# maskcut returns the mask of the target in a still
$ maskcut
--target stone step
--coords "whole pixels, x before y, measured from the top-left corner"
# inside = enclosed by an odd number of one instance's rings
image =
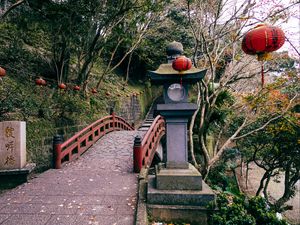
[[[139,131],[148,131],[149,128],[145,127],[142,127],[137,130]]]
[[[153,124],[151,123],[146,123],[145,125],[145,123],[140,126],[142,127],[148,127],[148,128]]]
[[[151,122],[145,122],[141,125],[145,125],[143,124],[148,125],[152,125],[153,121]]]
[[[207,225],[207,212],[210,212],[205,207],[195,206],[170,205],[163,205],[147,204],[147,206],[148,216],[155,220],[169,222],[179,221],[183,221],[186,223],[196,224]]]
[[[154,120],[154,118],[150,119],[148,118],[143,122],[146,123],[152,123]]]
[[[197,206],[206,207],[210,202],[215,200],[215,196],[213,192],[209,186],[203,182],[202,183],[202,190],[162,190],[156,189],[155,184],[155,176],[151,175],[153,176],[149,176],[148,188],[147,197],[147,203],[151,204],[166,205],[174,205]]]
[[[181,164],[169,162],[167,164],[167,168],[163,165],[161,164],[155,167],[156,175],[156,188],[162,190],[194,190],[201,191],[202,189],[202,177],[198,170],[193,166],[191,164],[185,163],[179,163]]]
[[[147,119],[154,121],[155,117],[152,115],[150,116],[148,116]]]

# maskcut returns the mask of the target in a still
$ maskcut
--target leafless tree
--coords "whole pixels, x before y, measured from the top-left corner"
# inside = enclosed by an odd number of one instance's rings
[[[269,119],[263,126],[244,135],[240,135],[243,130],[251,125],[258,115],[240,102],[235,101],[226,105],[227,109],[235,110],[235,115],[227,116],[222,126],[210,123],[214,110],[218,108],[217,102],[220,94],[226,91],[236,91],[235,95],[240,95],[242,88],[238,89],[237,84],[244,86],[249,86],[249,79],[256,77],[261,73],[261,64],[256,62],[255,57],[246,56],[241,50],[241,41],[244,31],[249,29],[258,23],[265,22],[274,22],[274,15],[271,11],[262,19],[256,19],[254,12],[257,6],[256,2],[251,0],[237,1],[226,0],[224,1],[186,1],[187,15],[189,19],[190,30],[193,34],[194,40],[194,51],[193,60],[196,66],[203,68],[208,68],[206,77],[197,86],[198,97],[197,102],[198,108],[192,118],[189,129],[190,147],[192,158],[195,165],[199,166],[194,153],[193,130],[195,125],[197,126],[197,134],[201,152],[205,162],[200,166],[203,173],[207,175],[211,167],[219,160],[223,153],[229,146],[233,145],[235,140],[251,133],[260,131],[270,123],[284,115],[292,105],[295,96],[291,99],[291,103],[280,112],[269,115]],[[226,132],[237,114],[243,117],[243,121],[239,125],[236,130],[230,133]],[[209,130],[213,125],[215,128],[213,133],[214,139],[214,146],[212,150],[208,150],[207,139],[209,134]],[[262,90],[254,86],[252,91],[259,94]],[[283,12],[296,4],[291,4],[280,11]],[[197,115],[200,118],[198,124],[195,123]]]

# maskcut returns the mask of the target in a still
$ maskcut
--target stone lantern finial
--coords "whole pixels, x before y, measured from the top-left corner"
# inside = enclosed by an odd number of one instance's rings
[[[167,57],[168,61],[168,63],[172,63],[173,60],[177,57],[183,54],[183,45],[179,42],[174,41],[170,43],[169,43],[166,48]]]

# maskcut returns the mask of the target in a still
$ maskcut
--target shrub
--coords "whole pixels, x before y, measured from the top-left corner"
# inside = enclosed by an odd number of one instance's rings
[[[287,225],[286,221],[277,219],[275,212],[270,210],[265,201],[262,197],[253,197],[249,199],[243,195],[239,196],[234,196],[224,193],[217,195],[216,204],[211,204],[208,208],[212,210],[208,216],[208,224],[211,225]],[[217,211],[213,210],[216,206]]]

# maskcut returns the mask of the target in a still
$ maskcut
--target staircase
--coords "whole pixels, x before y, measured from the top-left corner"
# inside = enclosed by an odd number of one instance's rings
[[[163,103],[163,97],[161,96],[157,98],[156,98],[153,102],[146,116],[145,115],[145,119],[138,129],[138,131],[147,131],[151,125],[154,120],[156,116],[156,114],[155,112],[157,104],[159,104]]]

